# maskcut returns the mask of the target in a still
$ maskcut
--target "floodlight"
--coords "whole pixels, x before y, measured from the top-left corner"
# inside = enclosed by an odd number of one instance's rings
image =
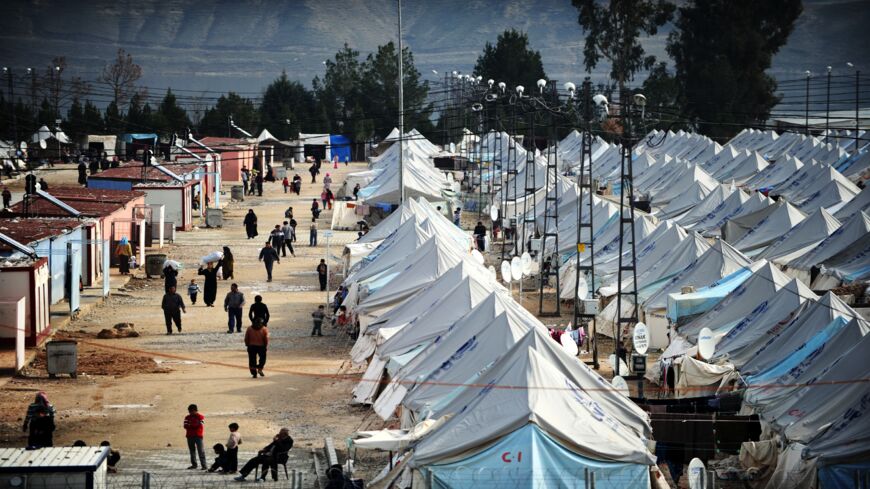
[[[515,90],[519,96],[523,96],[522,95],[524,91],[524,87],[522,85],[518,85]]]
[[[647,101],[645,96],[641,94],[635,94],[633,97],[633,101],[635,105],[637,105],[641,107],[645,107]]]
[[[505,92],[506,88],[506,83],[504,82],[499,82],[498,85],[498,89],[499,87],[500,91]]]
[[[538,87],[540,92],[542,93],[544,88],[546,87],[547,81],[544,79],[539,79],[537,82],[537,87]]]

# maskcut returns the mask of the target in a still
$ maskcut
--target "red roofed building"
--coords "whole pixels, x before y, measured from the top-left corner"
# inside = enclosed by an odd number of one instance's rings
[[[0,218],[0,233],[34,250],[36,257],[28,257],[4,243],[0,244],[0,298],[11,301],[25,299],[25,343],[29,346],[36,346],[51,332],[49,306],[65,299],[70,302],[71,308],[75,308],[79,298],[79,280],[82,268],[82,244],[87,234],[87,228],[95,225],[76,219],[44,218]],[[15,331],[0,327],[0,343],[9,345],[14,341]]]
[[[179,177],[181,181],[154,166],[149,166],[143,174],[143,162],[131,162],[116,168],[111,168],[88,178],[88,189],[137,190],[145,192],[145,205],[165,205],[165,221],[174,223],[175,228],[181,230],[191,230],[194,205],[193,201],[199,194],[199,189],[205,187],[213,197],[214,188],[208,184],[210,168],[201,164],[171,163],[160,166]],[[209,201],[213,203],[213,198],[209,196]]]
[[[82,277],[84,285],[93,285],[102,274],[102,249],[104,240],[109,240],[109,248],[113,251],[115,243],[125,236],[134,244],[138,242],[140,250],[150,244],[150,232],[146,232],[145,240],[140,239],[139,225],[152,223],[151,209],[145,203],[145,192],[137,190],[124,190],[94,189],[78,187],[58,187],[52,186],[49,194],[81,213],[81,217],[86,217],[95,221],[97,225],[87,227],[87,244],[83,247],[85,252]],[[62,207],[49,199],[38,196],[30,199],[30,217],[70,217],[70,213]],[[8,215],[20,217],[24,217],[24,201],[14,204],[9,210]]]
[[[209,147],[220,155],[221,176],[224,181],[241,182],[241,170],[243,166],[251,169],[254,164],[254,158],[257,150],[257,146],[256,142],[236,138],[220,137],[204,137],[199,141],[204,145]],[[195,145],[191,145],[186,148],[192,152],[199,153],[206,151]]]

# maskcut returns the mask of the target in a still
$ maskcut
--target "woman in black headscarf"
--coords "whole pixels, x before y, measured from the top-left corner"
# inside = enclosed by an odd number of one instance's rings
[[[204,292],[203,296],[204,302],[207,307],[213,307],[216,298],[217,290],[217,274],[222,265],[219,261],[216,267],[214,262],[209,262],[206,268],[200,267],[197,274],[205,276],[203,291]]]
[[[232,252],[228,246],[223,246],[223,253],[224,255],[218,266],[222,267],[223,273],[222,273],[224,280],[229,280],[227,279],[233,278],[234,264],[234,258]]]
[[[243,221],[246,231],[248,239],[253,239],[258,235],[257,228],[257,217],[252,208],[249,210]]]

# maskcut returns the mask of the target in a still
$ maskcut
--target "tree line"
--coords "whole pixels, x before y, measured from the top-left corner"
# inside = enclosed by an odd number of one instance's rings
[[[95,133],[157,132],[163,135],[182,134],[189,128],[199,135],[229,136],[229,119],[252,134],[266,128],[279,139],[294,139],[299,132],[343,133],[360,142],[383,136],[397,124],[398,65],[396,47],[391,41],[365,57],[346,43],[325,65],[323,74],[314,78],[309,89],[283,72],[256,97],[246,97],[233,91],[210,98],[204,95],[178,95],[170,89],[155,97],[138,84],[143,69],[122,48],[94,82],[62,77],[67,62],[62,57],[54,59],[46,69],[15,79],[15,101],[0,91],[0,133],[11,140],[13,113],[21,140],[43,125],[54,126],[55,119],[63,119],[62,128],[70,138]],[[643,91],[652,110],[660,111],[659,126],[692,128],[713,137],[729,137],[745,127],[763,123],[779,100],[776,81],[767,74],[774,55],[784,46],[802,10],[801,0],[689,0],[678,5],[668,0],[572,0],[584,38],[583,61],[588,74],[605,61],[610,67],[609,82],[596,87],[608,95]],[[407,47],[403,52],[405,127],[417,129],[431,139],[445,143],[447,135],[459,136],[455,126],[473,124],[469,118],[458,118],[459,108],[449,104],[444,86],[433,92],[416,67],[413,54]],[[474,74],[508,84],[511,90],[519,84],[532,91],[537,79],[547,78],[540,52],[531,47],[527,34],[511,29],[500,34],[494,43],[487,43],[475,63]],[[640,39],[655,35],[666,25],[671,27],[666,49],[671,64],[646,53]],[[641,86],[629,87],[642,72],[647,75]]]

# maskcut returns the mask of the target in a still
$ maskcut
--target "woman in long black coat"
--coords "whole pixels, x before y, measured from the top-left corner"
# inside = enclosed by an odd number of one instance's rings
[[[207,268],[200,267],[197,274],[205,276],[203,291],[204,292],[203,296],[204,302],[207,307],[213,307],[216,298],[217,290],[217,274],[221,267],[220,262],[216,267],[213,262],[207,263]]]
[[[223,271],[222,275],[225,281],[226,280],[233,278],[234,266],[234,257],[229,247],[225,246],[223,248],[224,257],[219,261],[219,266]]]
[[[257,217],[252,208],[249,210],[245,217],[243,222],[246,230],[247,238],[251,239],[255,238],[258,234],[257,229]]]
[[[165,290],[168,294],[170,287],[177,287],[177,281],[178,271],[172,267],[167,265],[163,268],[163,272],[165,283]]]

